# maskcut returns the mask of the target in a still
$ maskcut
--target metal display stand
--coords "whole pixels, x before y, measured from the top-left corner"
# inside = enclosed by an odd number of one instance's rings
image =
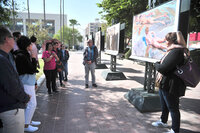
[[[107,66],[106,65],[101,63],[101,51],[99,51],[97,60],[96,69],[107,69]]]
[[[112,55],[111,56],[111,62],[110,69],[112,72],[116,72],[116,56]]]
[[[107,66],[106,65],[101,63],[101,51],[104,51],[104,43],[105,39],[104,32],[101,32],[101,28],[100,30],[100,47],[97,49],[99,49],[98,56],[97,60],[96,69],[107,69]]]
[[[145,76],[144,87],[144,91],[147,91],[149,93],[154,93],[155,91],[155,85],[156,71],[154,66],[153,63],[147,62],[146,61],[145,72]]]
[[[116,55],[111,55],[111,61],[110,70],[106,71],[104,71],[103,70],[102,75],[105,80],[125,80],[126,78],[124,74],[122,73],[124,72],[120,72],[116,71]]]
[[[142,88],[133,88],[124,95],[127,100],[132,104],[141,112],[150,112],[159,111],[161,110],[160,99],[158,92],[155,91],[155,85],[156,71],[154,65],[154,63],[150,62],[146,62],[145,69],[145,74],[144,87]]]

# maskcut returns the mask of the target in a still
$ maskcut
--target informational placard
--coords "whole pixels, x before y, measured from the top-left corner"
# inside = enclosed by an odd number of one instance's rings
[[[149,62],[154,62],[161,59],[166,51],[167,46],[166,45],[165,39],[165,35],[170,32],[174,32],[178,30],[179,10],[180,4],[180,0],[174,0],[169,2],[168,2],[157,7],[142,13],[134,16],[133,19],[133,23],[132,44],[132,51],[131,58],[136,58],[140,60],[148,61]]]
[[[99,32],[96,32],[95,37],[95,45],[98,49],[100,52],[101,48],[101,31],[97,31]]]
[[[120,35],[120,23],[116,24],[108,28],[107,27],[106,36],[106,50],[105,50],[107,54],[113,55],[117,55],[119,53],[119,49]]]

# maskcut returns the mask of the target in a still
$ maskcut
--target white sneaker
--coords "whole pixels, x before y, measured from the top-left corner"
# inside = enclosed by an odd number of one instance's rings
[[[36,127],[29,125],[28,128],[24,128],[24,131],[29,132],[34,132],[38,130],[38,127]]]
[[[172,128],[170,131],[164,133],[175,133]]]
[[[39,121],[31,121],[31,125],[36,126],[42,125],[41,124],[41,122]]]
[[[160,120],[157,121],[152,123],[152,126],[157,127],[162,127],[167,128],[168,127],[167,123],[164,123]]]

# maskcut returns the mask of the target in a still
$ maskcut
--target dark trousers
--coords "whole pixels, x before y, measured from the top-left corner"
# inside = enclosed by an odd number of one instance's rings
[[[46,79],[46,86],[48,89],[48,91],[50,94],[51,90],[56,91],[56,73],[57,75],[56,69],[54,70],[44,70],[44,72]]]
[[[0,121],[0,128],[3,128],[3,124],[1,118]]]
[[[62,83],[63,77],[63,72],[61,71],[62,72],[58,72],[59,76],[60,85],[64,84]]]
[[[163,123],[166,123],[168,120],[168,116],[169,112],[170,112],[172,120],[172,128],[175,133],[178,133],[180,128],[180,120],[179,103],[179,98],[178,96],[170,95],[169,92],[168,92],[164,90],[160,89],[159,92],[161,104],[162,112],[161,119]]]

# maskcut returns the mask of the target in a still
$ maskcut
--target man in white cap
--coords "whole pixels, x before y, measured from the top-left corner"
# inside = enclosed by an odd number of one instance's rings
[[[84,63],[83,63],[85,66],[85,87],[88,88],[89,86],[88,87],[89,79],[89,71],[91,71],[92,79],[92,85],[93,87],[97,87],[96,83],[95,74],[96,60],[98,56],[98,50],[96,46],[94,44],[93,46],[93,41],[90,39],[87,41],[88,47],[86,47],[84,54]]]

